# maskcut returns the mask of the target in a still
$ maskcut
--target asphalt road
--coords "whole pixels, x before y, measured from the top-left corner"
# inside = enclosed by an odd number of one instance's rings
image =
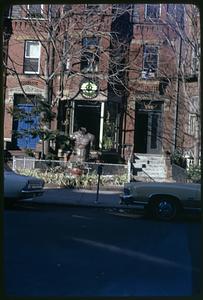
[[[196,295],[200,289],[200,248],[201,228],[199,219],[183,219],[170,223],[146,219],[142,217],[125,213],[95,208],[82,208],[47,206],[29,204],[12,210],[5,210],[4,215],[4,254],[5,292],[7,296],[124,296],[185,296]]]

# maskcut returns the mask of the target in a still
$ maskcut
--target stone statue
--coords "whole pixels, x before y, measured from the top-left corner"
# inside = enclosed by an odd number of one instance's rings
[[[83,162],[87,160],[89,156],[90,148],[93,147],[94,138],[95,138],[93,134],[89,133],[86,128],[82,127],[80,127],[78,131],[74,132],[72,136],[70,137],[73,139],[74,143],[73,156],[74,154],[74,160],[81,162]]]

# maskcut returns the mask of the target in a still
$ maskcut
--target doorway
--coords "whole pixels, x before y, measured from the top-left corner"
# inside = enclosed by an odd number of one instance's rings
[[[162,120],[161,103],[156,103],[156,106],[152,103],[147,106],[145,101],[145,106],[143,106],[143,103],[137,105],[135,115],[135,120],[134,151],[140,153],[159,154],[162,150]]]
[[[13,118],[13,126],[12,131],[13,129],[12,140],[12,145],[14,149],[30,149],[34,150],[40,138],[39,137],[36,133],[32,133],[38,130],[36,129],[39,129],[40,118],[39,114],[35,111],[35,106],[34,104],[36,100],[37,102],[37,97],[34,95],[29,95],[27,96],[29,100],[25,99],[24,95],[20,94],[15,94],[14,97],[14,108],[22,112],[22,114],[21,118]]]
[[[74,123],[73,130],[76,131],[81,127],[85,127],[89,133],[93,134],[95,137],[95,143],[94,141],[95,150],[98,150],[99,148],[100,127],[101,106],[101,103],[100,103],[93,101],[75,101],[74,119]]]

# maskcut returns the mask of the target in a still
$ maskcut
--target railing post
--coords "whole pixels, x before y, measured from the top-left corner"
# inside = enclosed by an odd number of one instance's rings
[[[131,161],[132,160],[128,159],[128,163],[126,164],[128,164],[127,171],[128,169],[127,177],[127,181],[130,182],[131,180]]]

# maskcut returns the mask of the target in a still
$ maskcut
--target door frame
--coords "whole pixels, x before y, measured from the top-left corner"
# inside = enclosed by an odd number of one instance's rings
[[[142,147],[144,148],[147,149],[145,150],[147,151],[142,153],[151,154],[160,154],[162,151],[162,137],[163,131],[162,133],[163,115],[163,101],[154,101],[144,100],[138,103],[137,103],[135,111],[135,120],[138,115],[144,115],[144,113],[147,117],[147,130],[145,131],[146,139],[146,147]],[[155,140],[153,142],[153,137],[152,133],[154,129],[155,130],[156,136],[155,135]],[[152,126],[153,126],[152,122],[156,122],[157,119],[157,125],[153,130]],[[139,134],[139,133],[140,132],[136,133],[136,120],[135,123],[135,139],[136,139],[136,135]],[[152,147],[152,142],[156,143],[157,147]],[[157,118],[152,119],[155,115]],[[136,144],[136,140],[135,140],[135,144]]]

